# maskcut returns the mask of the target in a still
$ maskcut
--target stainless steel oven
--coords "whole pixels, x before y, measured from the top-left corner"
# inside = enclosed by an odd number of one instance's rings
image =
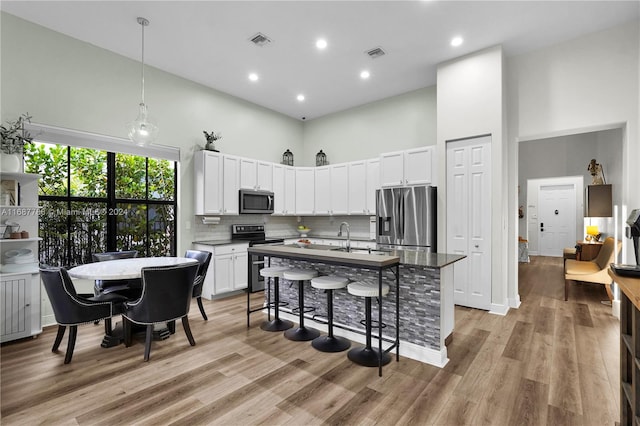
[[[261,245],[284,245],[284,239],[266,239],[264,225],[232,225],[232,240],[248,241],[250,247]],[[249,255],[249,260],[250,266],[248,270],[248,291],[251,293],[264,290],[264,279],[259,272],[263,266],[265,261],[263,256],[253,255]]]

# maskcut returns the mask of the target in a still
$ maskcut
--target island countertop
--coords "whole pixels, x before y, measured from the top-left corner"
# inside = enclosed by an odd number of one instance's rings
[[[248,248],[248,253],[266,256],[270,256],[282,258],[317,261],[333,264],[349,265],[373,268],[384,268],[400,264],[400,259],[397,255],[358,253],[348,253],[335,250],[331,250],[332,246],[316,245],[311,245],[302,249],[294,245],[256,246]]]
[[[431,268],[442,268],[465,258],[467,256],[454,254],[438,253],[428,253],[423,251],[395,249],[384,253],[369,254],[365,251],[347,252],[336,250],[337,247],[312,244],[304,249],[294,245],[266,246],[249,247],[249,254],[270,255],[295,259],[300,259],[326,261],[337,263],[376,267],[383,267],[398,264]]]

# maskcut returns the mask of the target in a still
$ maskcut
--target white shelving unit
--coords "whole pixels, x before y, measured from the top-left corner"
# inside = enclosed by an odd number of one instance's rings
[[[39,211],[38,202],[38,181],[40,176],[36,174],[14,173],[0,172],[1,181],[12,180],[18,183],[17,205],[5,206],[0,206],[0,223],[4,224],[8,221],[15,222],[20,225],[19,231],[26,231],[30,234],[28,238],[13,239],[0,237],[0,284],[0,341],[3,342],[36,335],[42,332],[41,321],[41,289],[38,266],[38,218]],[[5,263],[7,252],[20,249],[28,249],[32,251],[34,256],[34,263],[16,264]]]

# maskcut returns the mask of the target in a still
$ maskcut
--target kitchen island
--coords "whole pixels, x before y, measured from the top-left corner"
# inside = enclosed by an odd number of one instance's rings
[[[271,266],[288,266],[292,268],[315,269],[320,275],[338,275],[347,277],[352,281],[366,281],[378,283],[379,275],[390,288],[389,294],[383,298],[382,308],[383,336],[390,342],[398,335],[401,349],[400,355],[441,367],[448,362],[446,343],[453,330],[453,263],[465,256],[403,250],[369,253],[365,251],[346,253],[329,246],[311,245],[305,248],[287,245],[250,247],[248,253],[265,256],[265,265],[269,262]],[[359,297],[352,296],[346,291],[334,291],[334,333],[358,342],[364,342],[360,321],[364,318],[364,305]],[[305,324],[326,332],[326,298],[323,292],[308,285],[305,289],[305,306],[313,306],[316,310],[305,315]],[[297,306],[297,290],[283,280],[280,286],[280,302],[288,302],[288,306],[280,308],[281,317],[297,322],[297,317],[291,314],[291,308]],[[399,320],[396,328],[396,297],[399,304]],[[373,318],[378,318],[379,314],[374,305]],[[397,288],[395,270],[399,271]]]

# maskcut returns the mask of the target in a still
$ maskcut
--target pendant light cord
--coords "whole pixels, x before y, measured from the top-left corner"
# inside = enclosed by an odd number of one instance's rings
[[[149,21],[145,18],[141,17],[137,17],[137,22],[141,25],[142,29],[142,40],[141,63],[141,77],[142,83],[141,94],[142,104],[146,103],[145,102],[144,98],[145,92],[145,76],[144,63],[145,65],[144,58],[145,44],[144,37],[145,31],[145,26],[149,25]]]
[[[142,87],[141,96],[142,102],[144,105],[144,95],[145,83],[144,62],[144,33],[145,23],[143,22],[141,26],[142,26],[142,51],[141,60],[142,58],[141,65],[142,69],[141,73],[142,79]]]

